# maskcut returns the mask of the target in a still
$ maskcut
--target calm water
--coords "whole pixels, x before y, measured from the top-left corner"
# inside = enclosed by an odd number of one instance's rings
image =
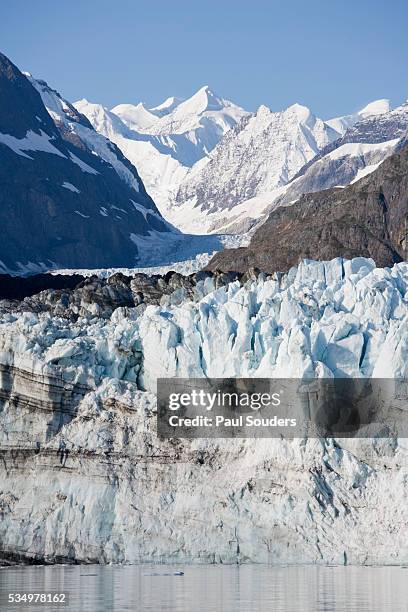
[[[408,567],[272,567],[259,565],[243,566],[161,566],[61,566],[4,568],[0,570],[1,612],[15,612],[22,610],[51,612],[57,609],[72,612],[112,612],[135,611],[210,612],[292,612],[296,611],[309,612],[387,612],[408,612]],[[69,606],[44,605],[10,605],[4,602],[4,594],[10,591],[25,592],[48,591],[66,591],[69,595]],[[182,570],[183,576],[165,575]]]

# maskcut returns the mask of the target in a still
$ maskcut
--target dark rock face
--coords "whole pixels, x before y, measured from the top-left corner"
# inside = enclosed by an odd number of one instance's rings
[[[67,318],[74,321],[81,317],[97,317],[108,318],[117,307],[133,307],[135,304],[130,286],[130,278],[118,273],[108,279],[100,279],[95,276],[87,278],[77,275],[70,276],[45,274],[24,278],[7,277],[12,280],[3,284],[0,296],[0,311],[17,312],[47,312],[57,317]]]
[[[0,53],[0,133],[11,134],[18,138],[23,138],[29,130],[38,132],[40,123],[43,130],[51,136],[58,137],[57,129],[45,108],[40,97],[35,90],[30,84],[28,80],[4,55]]]
[[[207,267],[208,270],[244,271],[253,266],[265,272],[286,271],[302,259],[328,260],[340,256],[347,258],[359,256],[372,257],[378,266],[388,266],[407,258],[406,227],[408,212],[408,146],[402,151],[388,158],[376,171],[345,189],[332,189],[302,196],[293,206],[281,206],[271,213],[266,221],[255,233],[248,247],[228,250],[216,254]]]
[[[55,124],[48,113],[39,94],[27,78],[5,56],[0,54],[0,223],[2,230],[2,240],[0,244],[0,270],[16,272],[53,267],[109,267],[134,266],[140,254],[137,245],[137,237],[147,237],[150,231],[167,232],[172,231],[171,227],[164,221],[151,198],[147,194],[135,168],[125,159],[117,147],[106,141],[116,159],[130,170],[137,181],[138,191],[120,177],[113,166],[91,150],[74,135],[65,133],[64,128]],[[93,130],[88,121],[68,105],[67,112],[85,129]]]
[[[40,274],[23,278],[7,275],[0,275],[0,299],[21,300],[36,294],[46,289],[71,289],[77,286],[82,281],[86,278],[80,275],[60,275]]]
[[[149,305],[178,305],[187,299],[194,300],[202,297],[203,288],[197,289],[197,282],[209,280],[208,291],[238,280],[242,283],[257,276],[257,272],[251,270],[244,274],[203,271],[186,276],[171,271],[164,275],[150,275],[139,273],[131,277],[118,273],[106,279],[93,276],[87,278],[79,275],[59,275],[43,274],[22,278],[0,275],[0,312],[14,313],[19,312],[49,313],[53,316],[60,317],[75,321],[80,317],[97,318],[109,318],[116,308],[136,308],[139,314]]]

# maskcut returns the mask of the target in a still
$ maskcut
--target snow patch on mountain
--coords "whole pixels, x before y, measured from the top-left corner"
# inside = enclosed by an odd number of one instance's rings
[[[75,186],[68,182],[64,181],[62,185],[61,185],[62,187],[71,191],[74,193],[80,193],[80,189],[79,191]]]
[[[335,149],[326,155],[327,159],[336,160],[345,157],[353,157],[362,156],[379,152],[393,150],[400,140],[397,138],[383,143],[363,143],[359,142],[355,143],[346,143]]]
[[[121,178],[137,191],[139,191],[139,183],[137,177],[136,171],[133,172],[125,165],[116,152],[109,141],[109,136],[105,137],[100,133],[91,128],[91,124],[81,122],[81,118],[74,106],[62,98],[55,90],[51,89],[45,81],[37,80],[31,77],[30,81],[40,94],[46,108],[50,115],[57,124],[61,124],[65,126],[69,133],[76,134],[83,143],[88,147],[90,151],[97,155],[112,166]],[[75,162],[82,167],[84,171],[95,173],[95,170],[91,169],[89,165],[85,164],[80,160]]]
[[[42,130],[40,130],[40,134],[33,131],[29,130],[24,138],[20,139],[8,134],[4,134],[0,133],[0,143],[10,148],[18,155],[31,159],[30,156],[25,153],[27,151],[36,151],[43,152],[63,157],[65,157],[62,152],[57,149],[52,143],[53,138],[51,137]]]
[[[380,99],[367,104],[366,106],[356,113],[327,120],[325,122],[342,135],[344,135],[347,130],[362,119],[367,117],[379,115],[387,113],[391,110],[390,100],[386,99]]]
[[[82,171],[91,174],[96,175],[100,173],[88,164],[71,152],[69,154],[71,161],[80,167]]]

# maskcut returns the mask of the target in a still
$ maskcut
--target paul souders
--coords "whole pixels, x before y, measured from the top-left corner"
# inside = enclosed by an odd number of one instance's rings
[[[259,428],[266,427],[296,427],[297,422],[295,418],[284,418],[276,416],[270,417],[260,417],[253,415],[241,415],[237,417],[231,418],[219,415],[215,417],[215,427],[255,427]]]

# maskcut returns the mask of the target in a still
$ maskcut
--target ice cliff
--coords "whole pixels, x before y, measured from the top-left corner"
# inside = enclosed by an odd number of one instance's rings
[[[135,278],[130,284],[134,305],[118,307],[112,312],[100,303],[76,301],[66,292],[58,295],[59,304],[47,305],[45,294],[36,295],[37,307],[31,302],[0,301],[0,558],[92,562],[187,561],[207,562],[336,563],[408,563],[407,531],[408,457],[406,439],[340,440],[317,439],[277,440],[158,440],[155,431],[155,387],[157,376],[386,377],[407,376],[408,264],[401,263],[389,268],[376,268],[372,260],[360,258],[349,261],[338,259],[328,262],[305,261],[285,275],[252,275],[224,284],[213,274],[197,274],[193,286],[187,280],[170,289],[168,276],[152,285]]]

